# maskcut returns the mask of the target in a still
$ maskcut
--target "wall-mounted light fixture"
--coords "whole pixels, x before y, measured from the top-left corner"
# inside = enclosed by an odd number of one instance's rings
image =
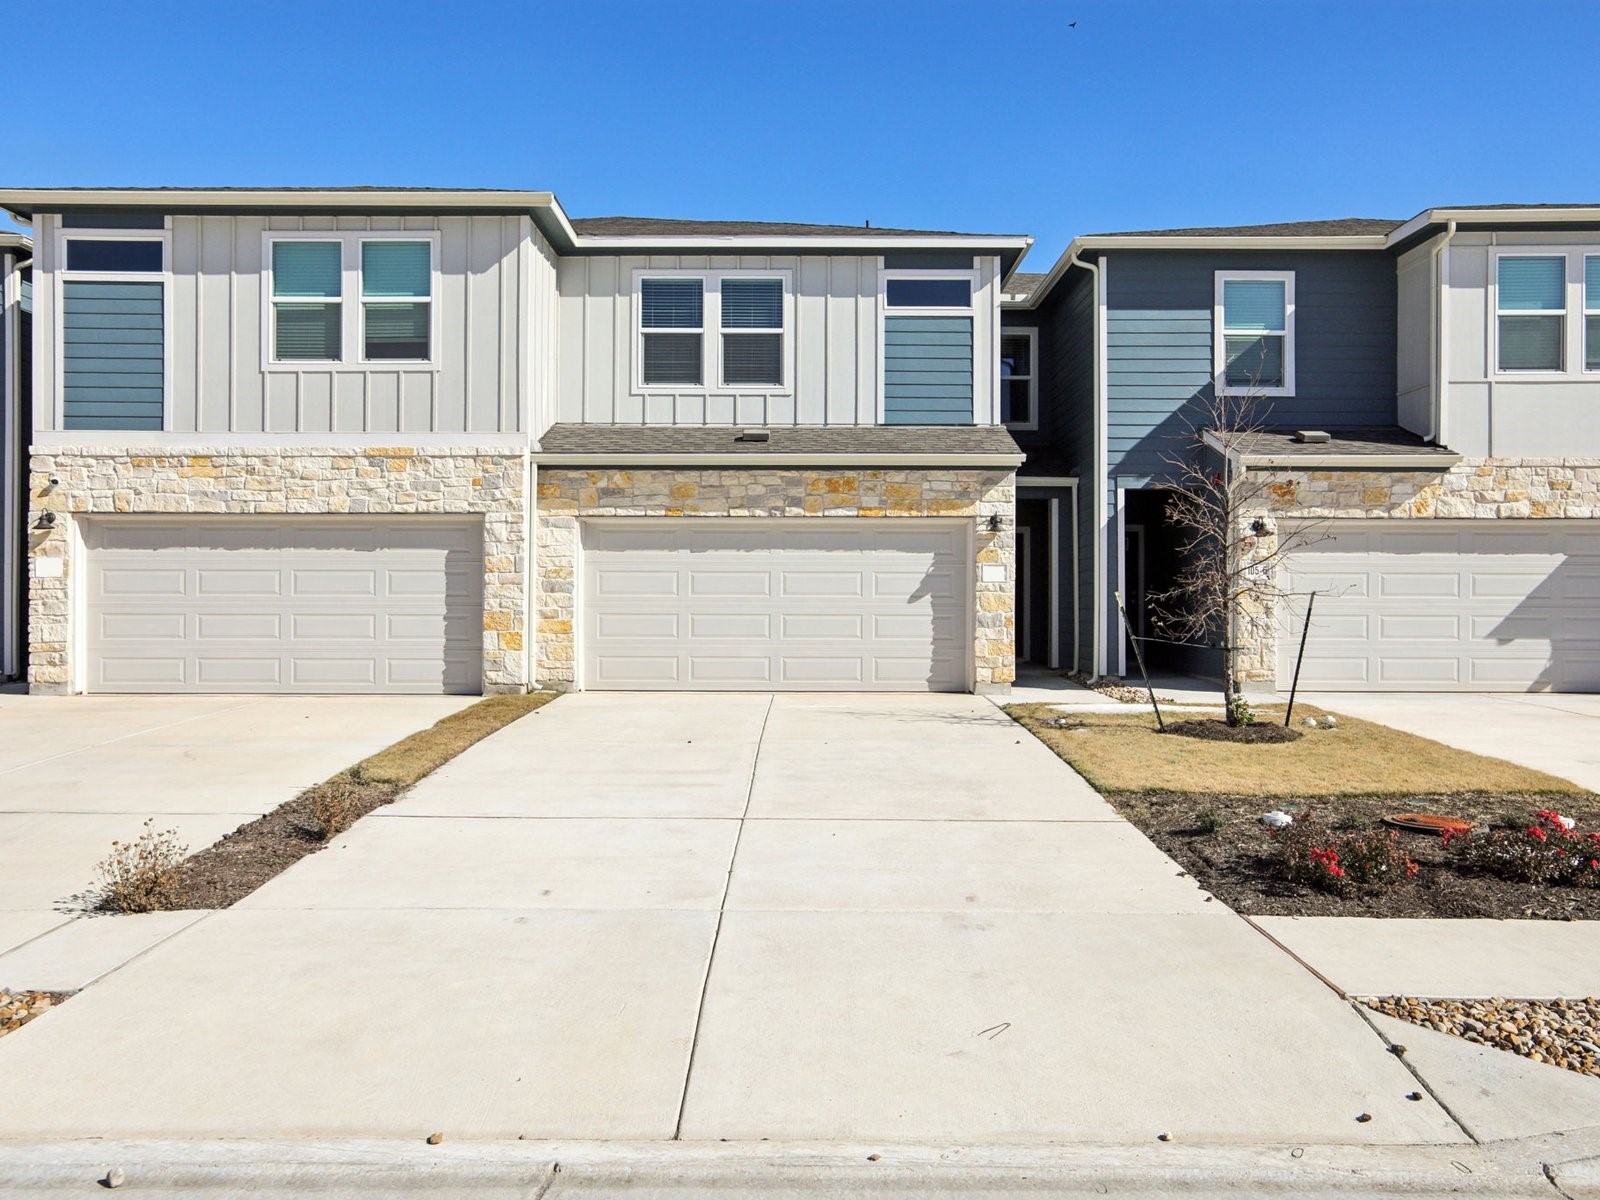
[[[40,514],[36,523],[36,528],[43,529],[52,528],[56,521],[56,514],[51,511],[45,511]]]
[[[988,516],[986,523],[987,531],[994,532],[1000,532],[1003,527],[1003,519],[1000,513],[993,513]]]

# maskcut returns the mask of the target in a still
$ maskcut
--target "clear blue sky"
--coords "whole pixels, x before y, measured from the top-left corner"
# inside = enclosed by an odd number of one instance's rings
[[[1572,53],[1600,42],[1600,4],[1592,0],[1392,0],[721,0],[527,0],[520,4],[218,0],[195,3],[58,1],[28,8],[25,47],[14,47],[9,136],[0,182],[10,186],[396,184],[554,189],[572,216],[618,214],[843,222],[1036,235],[1028,267],[1043,270],[1075,233],[1356,215],[1405,217],[1430,204],[1514,201],[1600,201],[1595,78]]]

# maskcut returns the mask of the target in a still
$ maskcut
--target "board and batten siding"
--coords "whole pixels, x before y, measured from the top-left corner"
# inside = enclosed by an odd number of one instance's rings
[[[1265,422],[1317,429],[1395,424],[1396,418],[1396,272],[1394,259],[1382,251],[1239,251],[1118,251],[1107,258],[1107,470],[1126,486],[1137,486],[1170,472],[1169,457],[1182,452],[1193,422],[1202,420],[1213,377],[1212,317],[1217,270],[1293,271],[1295,275],[1295,395],[1261,401]]]
[[[880,394],[884,383],[878,291],[881,260],[874,255],[714,255],[565,256],[559,262],[559,421],[576,423],[672,425],[870,425],[879,423]],[[719,388],[641,391],[635,384],[634,356],[638,353],[632,284],[636,270],[783,270],[793,273],[793,377],[784,389],[747,393]],[[973,357],[979,366],[972,379],[973,397],[969,409],[980,423],[996,422],[998,362],[995,337],[998,320],[998,259],[979,256],[972,320]]]
[[[553,270],[547,248],[527,217],[513,215],[431,216],[293,216],[175,215],[170,218],[170,255],[165,297],[166,433],[222,434],[520,433],[528,427],[540,376],[534,357],[550,340],[548,314],[533,311],[553,301]],[[304,366],[263,370],[263,234],[302,232],[438,232],[438,343],[429,366]],[[66,397],[55,354],[59,313],[58,216],[42,213],[37,220],[39,391],[36,407],[39,430],[62,430]]]

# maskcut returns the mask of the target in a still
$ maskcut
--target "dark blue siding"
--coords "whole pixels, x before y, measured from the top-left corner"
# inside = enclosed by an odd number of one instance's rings
[[[971,317],[893,316],[885,318],[884,375],[884,424],[973,424],[973,334]]]
[[[1269,251],[1115,251],[1109,256],[1107,270],[1108,473],[1128,486],[1160,478],[1170,469],[1167,459],[1184,452],[1192,423],[1198,422],[1212,383],[1212,312],[1217,270],[1295,271],[1295,396],[1262,400],[1262,419],[1270,424],[1326,428],[1392,424],[1396,421],[1396,276],[1394,260],[1382,251],[1273,252]]]
[[[64,284],[64,428],[73,429],[161,430],[163,419],[163,284],[156,282],[93,282],[69,281]]]

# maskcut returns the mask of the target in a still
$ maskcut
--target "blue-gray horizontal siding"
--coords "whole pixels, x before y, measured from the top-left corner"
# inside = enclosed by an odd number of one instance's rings
[[[971,424],[973,403],[973,326],[969,317],[893,316],[885,317],[884,368],[884,422],[888,424]]]
[[[1396,273],[1394,260],[1384,252],[1208,252],[1118,252],[1110,256],[1107,272],[1107,470],[1112,477],[1157,480],[1171,471],[1170,458],[1184,453],[1193,423],[1200,423],[1212,389],[1214,274],[1220,270],[1266,270],[1295,272],[1295,396],[1262,399],[1260,417],[1265,423],[1323,428],[1391,424],[1396,421]]]
[[[69,429],[161,430],[162,426],[164,382],[163,285],[158,282],[68,281],[63,286],[64,428]]]

